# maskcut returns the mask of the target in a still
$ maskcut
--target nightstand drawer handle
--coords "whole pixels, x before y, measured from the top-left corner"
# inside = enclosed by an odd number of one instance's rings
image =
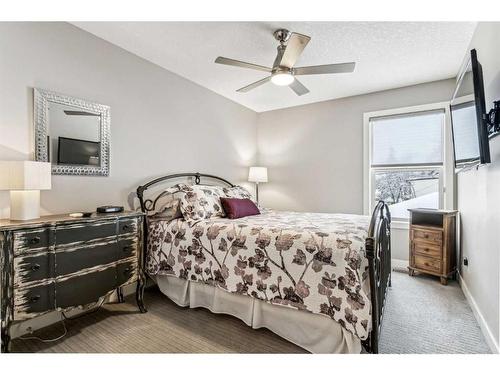
[[[126,224],[122,226],[122,230],[125,231],[129,230],[131,228],[130,225]]]
[[[32,271],[36,271],[40,269],[41,266],[40,265],[35,263],[35,264],[32,265],[31,268]]]
[[[125,274],[125,275],[129,273],[129,272],[132,270],[128,267],[124,269],[123,274]]]
[[[30,245],[31,243],[31,245],[38,244],[40,241],[40,237],[37,236],[37,237],[30,238],[28,241]]]
[[[122,248],[123,252],[128,252],[133,250],[133,246],[126,246]]]
[[[34,303],[38,301],[40,299],[40,295],[35,295],[31,297],[30,297],[29,301],[31,302],[29,303]]]

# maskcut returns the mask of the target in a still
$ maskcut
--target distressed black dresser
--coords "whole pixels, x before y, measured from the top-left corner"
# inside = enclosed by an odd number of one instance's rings
[[[1,328],[2,352],[8,351],[10,338],[9,330],[12,323],[32,318],[51,311],[64,311],[77,307],[89,307],[116,289],[119,301],[124,301],[121,287],[137,281],[136,300],[141,312],[146,312],[143,302],[145,279],[142,267],[143,263],[143,214],[135,212],[123,212],[118,214],[94,214],[88,218],[73,218],[68,215],[45,216],[35,220],[21,221],[0,220],[1,276]]]

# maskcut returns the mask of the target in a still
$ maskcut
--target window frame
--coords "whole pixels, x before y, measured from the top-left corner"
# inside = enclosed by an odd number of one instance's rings
[[[439,187],[440,189],[440,208],[447,209],[452,209],[454,206],[454,182],[455,178],[453,166],[454,160],[451,133],[450,101],[436,103],[369,112],[364,113],[363,118],[364,157],[363,184],[364,195],[363,204],[364,214],[368,215],[372,212],[373,208],[375,193],[373,179],[375,171],[396,170],[421,170],[440,169]],[[442,133],[443,151],[443,158],[442,163],[416,164],[407,164],[387,166],[372,166],[372,141],[373,143],[371,120],[375,118],[398,116],[404,116],[422,112],[431,112],[434,111],[443,111],[444,117]],[[396,227],[408,228],[408,221],[403,218],[396,218],[393,222]]]

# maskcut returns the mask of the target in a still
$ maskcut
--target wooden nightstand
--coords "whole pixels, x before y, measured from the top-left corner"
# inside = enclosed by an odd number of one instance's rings
[[[454,275],[456,271],[456,220],[458,212],[454,211],[423,209],[410,209],[409,250],[409,273],[412,277],[415,271],[432,275],[439,276],[441,280],[441,284],[446,285],[449,277]]]
[[[44,216],[38,219],[23,221],[0,220],[1,290],[1,328],[2,352],[8,351],[10,338],[9,330],[12,323],[25,320],[54,311],[65,311],[78,307],[90,307],[102,298],[117,290],[119,302],[123,300],[121,288],[128,284],[137,282],[136,300],[141,312],[146,312],[143,302],[143,293],[145,281],[143,270],[143,214],[136,212],[122,212],[115,214],[95,214],[87,218],[73,218],[67,215]]]

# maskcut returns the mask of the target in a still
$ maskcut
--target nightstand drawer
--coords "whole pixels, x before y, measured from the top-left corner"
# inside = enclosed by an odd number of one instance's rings
[[[415,253],[416,254],[430,257],[434,258],[441,259],[442,251],[442,249],[440,245],[434,244],[424,241],[414,241],[413,244],[413,249]]]
[[[24,230],[14,231],[14,255],[17,255],[29,252],[36,251],[45,250],[50,246],[51,242],[51,233],[53,230],[49,228],[44,228],[40,229]]]
[[[419,255],[415,255],[414,258],[415,268],[420,269],[432,272],[439,273],[441,272],[441,261],[438,259],[428,257]]]
[[[437,230],[412,229],[412,234],[413,240],[421,240],[425,241],[442,243],[442,232]]]

